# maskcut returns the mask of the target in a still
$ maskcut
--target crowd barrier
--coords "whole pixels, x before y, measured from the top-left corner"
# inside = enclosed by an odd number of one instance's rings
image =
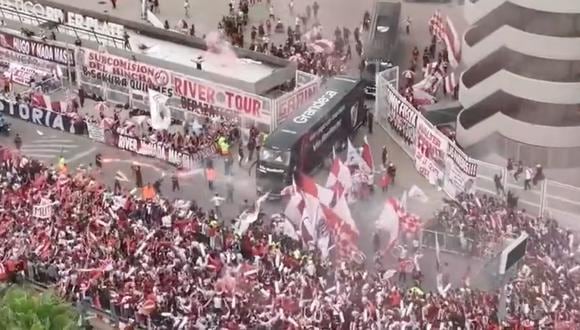
[[[494,195],[498,194],[494,178],[497,175],[504,190],[514,192],[518,198],[518,206],[525,209],[528,214],[554,217],[561,221],[570,221],[566,225],[572,228],[580,222],[580,188],[547,179],[540,181],[529,190],[524,190],[522,174],[517,182],[512,174],[504,167],[474,159],[465,154],[456,144],[435,127],[416,109],[405,99],[391,83],[390,70],[386,70],[377,74],[377,90],[375,116],[376,121],[415,163],[416,170],[432,184],[441,187],[446,194],[454,198],[461,192],[477,192]]]
[[[136,137],[117,133],[94,124],[86,122],[88,137],[94,141],[106,144],[117,148],[121,150],[130,151],[139,155],[153,158],[164,161],[172,165],[188,169],[199,168],[203,160],[216,156],[218,152],[216,143],[212,143],[201,148],[195,153],[191,154],[183,151],[177,150],[163,143],[147,141]]]
[[[218,153],[217,145],[212,143],[201,148],[195,153],[189,153],[175,149],[171,147],[161,143],[150,142],[136,137],[120,134],[103,128],[92,123],[70,117],[65,114],[35,107],[31,104],[26,102],[19,102],[3,96],[0,99],[0,112],[12,117],[20,119],[41,126],[79,135],[86,135],[94,141],[106,144],[122,150],[130,151],[143,156],[154,158],[164,161],[172,165],[188,169],[192,169],[201,167],[203,160],[209,158],[215,157]]]
[[[443,252],[462,255],[479,258],[489,259],[495,256],[501,252],[502,242],[483,242],[467,237],[463,237],[459,235],[427,229],[423,229],[421,235],[421,239],[420,244],[421,248],[436,249],[437,243],[439,246],[439,250]]]
[[[6,115],[26,121],[38,125],[54,129],[73,134],[82,135],[86,134],[87,129],[84,121],[68,116],[64,113],[57,112],[33,106],[31,103],[20,101],[20,102],[5,96],[0,96],[0,111]]]

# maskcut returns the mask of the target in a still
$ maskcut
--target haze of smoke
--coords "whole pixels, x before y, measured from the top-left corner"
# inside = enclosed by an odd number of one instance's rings
[[[211,57],[219,62],[221,66],[227,66],[232,63],[238,60],[238,58],[230,43],[224,39],[221,33],[215,31],[207,34],[205,41],[208,49],[207,51]]]

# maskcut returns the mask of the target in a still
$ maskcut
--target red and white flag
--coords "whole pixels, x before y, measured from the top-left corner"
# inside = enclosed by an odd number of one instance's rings
[[[320,186],[310,177],[303,175],[301,178],[301,188],[306,204],[305,210],[308,210],[303,217],[303,226],[310,228],[309,232],[313,233],[316,241],[320,239],[323,246],[329,240],[326,235],[319,237],[316,229],[320,227],[326,228],[328,233],[332,235],[342,255],[346,253],[351,254],[352,251],[358,251],[356,244],[359,233],[351,214],[346,200],[345,195],[339,196],[331,190]],[[325,223],[320,224],[321,220]]]
[[[305,206],[305,202],[304,197],[302,192],[297,185],[295,180],[293,176],[292,184],[282,189],[280,195],[284,197],[290,197],[285,209],[284,214],[291,222],[295,226],[299,228],[301,227],[301,222]]]
[[[40,93],[34,92],[36,93],[31,93],[30,96],[31,103],[34,107],[43,109],[52,110],[51,104],[52,106],[52,104],[50,96]]]
[[[455,74],[452,72],[451,72],[445,76],[444,81],[444,93],[447,94],[453,94],[454,90],[457,85]]]
[[[367,140],[365,136],[365,142],[362,148],[362,153],[355,149],[349,139],[348,143],[347,160],[346,164],[349,166],[355,166],[360,173],[365,178],[364,181],[368,184],[374,184],[374,162],[372,156],[372,152]]]
[[[349,169],[340,159],[335,157],[326,183],[326,188],[333,190],[337,196],[341,196],[346,195],[350,192],[353,186],[352,174],[351,174]]]
[[[317,242],[317,224],[319,216],[320,208],[320,204],[319,200],[315,197],[309,194],[303,194],[304,202],[304,206],[301,218],[300,227],[300,234],[304,243]]]
[[[322,211],[324,214],[323,220],[324,220],[329,231],[334,239],[334,243],[337,248],[339,256],[343,258],[349,258],[360,252],[357,246],[357,242],[359,233],[350,214],[344,195],[337,203],[337,205],[333,208],[322,206]]]
[[[440,40],[444,42],[448,51],[449,62],[455,69],[458,65],[461,60],[461,41],[452,21],[447,15],[444,20],[440,11],[436,11],[433,15],[429,21],[432,33],[434,35]]]
[[[334,202],[336,201],[334,192],[330,189],[321,186],[316,183],[314,179],[306,175],[302,174],[300,177],[299,188],[303,193],[305,198],[310,196],[319,201],[319,203],[326,206],[330,206]]]
[[[362,159],[364,160],[365,167],[364,165],[362,169],[367,176],[368,184],[373,186],[374,182],[374,162],[370,145],[366,136],[365,135],[364,140],[362,155]]]
[[[350,211],[347,201],[344,195],[337,198],[335,205],[330,208],[338,218],[339,223],[338,223],[333,226],[329,225],[329,227],[336,229],[335,232],[340,233],[340,235],[350,239],[354,242],[358,239],[359,233],[356,223],[353,218]],[[327,222],[330,222],[329,218],[326,217]]]
[[[302,194],[297,192],[291,196],[285,209],[284,214],[294,225],[299,226],[301,222],[302,216],[305,206],[305,202]]]

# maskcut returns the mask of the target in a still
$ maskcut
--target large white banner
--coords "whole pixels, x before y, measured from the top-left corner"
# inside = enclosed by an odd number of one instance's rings
[[[31,80],[34,78],[39,78],[44,76],[48,74],[48,72],[39,70],[35,68],[14,63],[10,63],[9,71],[4,74],[9,76],[14,83],[26,86],[30,86]]]
[[[105,132],[104,128],[103,128],[98,125],[87,121],[86,123],[87,127],[87,130],[89,138],[93,140],[98,142],[105,143]]]
[[[478,166],[476,162],[468,156],[457,146],[451,143],[448,146],[448,150],[445,165],[444,191],[452,197],[455,197],[462,192],[469,193],[474,192]]]
[[[149,102],[150,108],[151,126],[156,130],[166,130],[170,128],[171,122],[171,114],[169,110],[165,105],[169,98],[169,97],[153,90],[149,90]]]
[[[420,116],[417,121],[415,152],[415,163],[417,171],[423,176],[428,179],[431,184],[443,185],[445,170],[445,160],[447,155],[448,143],[447,137],[425,119]]]
[[[387,121],[396,132],[400,136],[409,144],[413,144],[415,140],[416,125],[419,112],[396,90],[388,83],[384,83],[384,87],[385,89],[384,100],[380,100],[382,105],[386,106],[387,114]]]
[[[191,77],[186,77],[178,73],[163,68],[113,55],[105,52],[99,52],[89,49],[82,49],[83,58],[82,75],[93,80],[106,82],[110,85],[129,89],[146,95],[151,89],[172,98],[178,98],[183,109],[201,114],[210,115],[241,116],[264,124],[271,125],[271,103],[269,99],[231,87]]]

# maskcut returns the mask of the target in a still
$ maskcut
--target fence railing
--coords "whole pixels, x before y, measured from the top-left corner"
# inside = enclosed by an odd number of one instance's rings
[[[482,241],[450,233],[426,229],[422,230],[420,245],[421,248],[436,249],[437,243],[439,246],[439,250],[442,252],[457,254],[480,258],[489,259],[497,255],[501,252],[502,245],[502,241]]]
[[[524,172],[519,176],[518,180],[504,167],[494,164],[472,159],[465,155],[468,160],[477,164],[477,173],[474,180],[474,191],[482,193],[494,195],[502,193],[496,184],[494,177],[498,175],[500,185],[505,193],[512,191],[518,198],[518,207],[525,209],[528,214],[545,217],[550,216],[569,228],[575,224],[579,228],[580,220],[580,188],[552,180],[546,179],[539,181],[529,189],[524,189]],[[415,163],[416,159],[417,131],[418,122],[426,120],[424,116],[409,103],[385,77],[387,70],[377,74],[377,92],[375,114],[376,121]],[[437,138],[446,141],[446,145],[456,146],[455,142],[440,134]],[[442,181],[446,182],[453,171],[446,171]],[[452,198],[450,191],[444,189],[448,195]]]

